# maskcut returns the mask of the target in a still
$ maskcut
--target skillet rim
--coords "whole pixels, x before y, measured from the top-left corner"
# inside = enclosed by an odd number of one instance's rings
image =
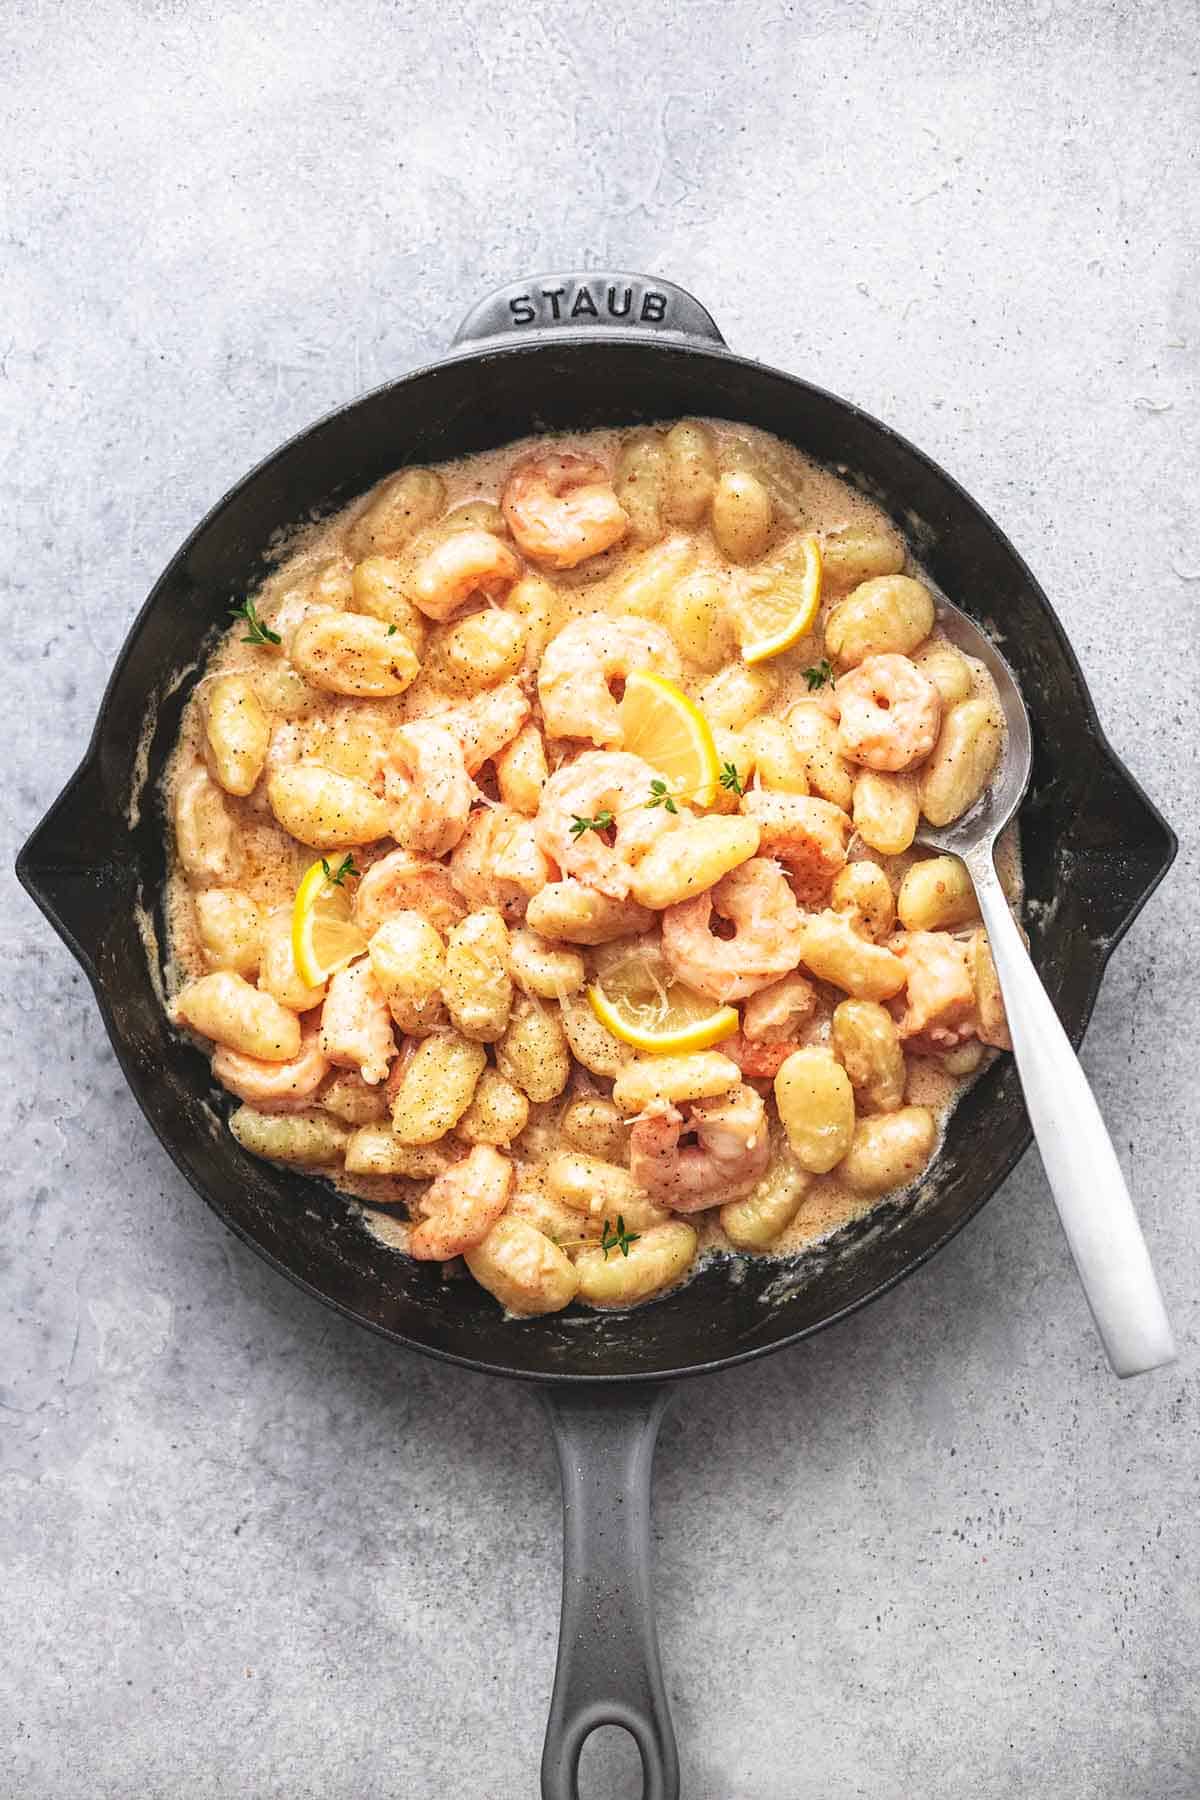
[[[136,1103],[173,1164],[224,1225],[287,1281],[355,1324],[403,1348],[457,1367],[543,1387],[600,1387],[632,1383],[659,1385],[732,1368],[788,1348],[842,1321],[888,1292],[942,1250],[993,1198],[1034,1141],[1028,1122],[999,1169],[938,1236],[898,1268],[822,1319],[800,1326],[771,1342],[672,1368],[601,1373],[516,1368],[432,1346],[360,1314],[284,1263],[221,1206],[168,1140],[142,1099],[141,1076],[115,1022],[104,979],[93,958],[39,884],[36,856],[39,838],[100,768],[102,747],[116,690],[145,623],[191,550],[228,507],[274,467],[334,421],[457,362],[477,362],[481,367],[534,355],[551,344],[558,350],[619,344],[636,334],[573,328],[567,333],[543,329],[512,341],[460,345],[331,409],[284,440],[233,483],[203,515],[162,569],[130,625],[105,686],[86,750],[76,769],[22,845],[15,862],[18,880],[71,952],[87,977],[117,1062]],[[948,471],[896,429],[856,404],[804,378],[704,339],[638,333],[657,353],[736,364],[752,375],[766,374],[847,413],[914,460],[971,510],[1029,588],[1056,639],[1081,710],[1081,730],[1163,837],[1161,862],[1103,942],[1097,942],[1077,1026],[1068,1033],[1077,1050],[1085,1034],[1111,957],[1170,869],[1180,848],[1177,834],[1112,747],[1100,721],[1078,657],[1049,598],[1015,546],[986,509]]]

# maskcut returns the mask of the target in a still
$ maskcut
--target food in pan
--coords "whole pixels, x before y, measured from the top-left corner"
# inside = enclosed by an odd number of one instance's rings
[[[326,1174],[367,1203],[378,1234],[415,1258],[461,1265],[515,1315],[635,1304],[679,1281],[708,1250],[787,1255],[921,1178],[962,1086],[1008,1039],[994,969],[962,865],[912,849],[920,818],[944,826],[976,803],[1003,753],[1003,718],[988,676],[938,633],[935,597],[891,523],[851,487],[776,439],[741,426],[691,420],[651,429],[532,440],[434,469],[405,469],[304,538],[258,593],[242,601],[190,698],[166,779],[173,840],[168,893],[172,1017],[210,1048],[214,1078],[238,1101],[229,1127],[247,1153]],[[1015,902],[1021,875],[1015,838],[1004,846],[1004,874]]]

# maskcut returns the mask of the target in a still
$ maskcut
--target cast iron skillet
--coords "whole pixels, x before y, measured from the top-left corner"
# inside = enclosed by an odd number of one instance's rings
[[[227,1109],[199,1052],[167,1025],[137,916],[143,902],[162,933],[155,901],[164,880],[164,826],[156,787],[199,662],[227,620],[229,607],[260,582],[280,531],[336,508],[400,465],[438,463],[536,432],[707,414],[752,423],[791,441],[869,493],[908,535],[942,588],[999,636],[1022,684],[1035,729],[1035,762],[1021,829],[1033,957],[1075,1043],[1082,1037],[1108,956],[1173,860],[1175,836],[1105,742],[1074,657],[1048,601],[1008,540],[960,487],[917,449],[854,406],[783,373],[730,354],[706,310],[672,284],[615,273],[535,278],[495,294],[468,316],[448,357],[352,402],[292,440],[238,484],[195,530],[156,585],[121,651],[83,764],[22,850],[17,873],[90,978],[117,1057],[147,1118],[181,1171],[228,1225],[275,1267],[309,1292],[400,1345],[481,1371],[537,1382],[556,1435],[563,1484],[565,1547],[560,1651],[541,1777],[546,1800],[571,1800],[583,1741],[599,1723],[620,1723],[637,1738],[650,1800],[678,1794],[678,1764],[659,1663],[650,1586],[649,1509],[653,1447],[671,1379],[730,1366],[796,1342],[877,1296],[941,1247],[990,1197],[1030,1142],[1012,1060],[993,1065],[956,1110],[943,1154],[914,1205],[886,1205],[800,1266],[713,1263],[682,1289],[623,1317],[576,1310],[528,1323],[505,1322],[492,1299],[471,1281],[444,1284],[434,1270],[382,1250],[331,1186],[244,1156],[221,1122]],[[145,720],[154,721],[147,759],[137,754]]]

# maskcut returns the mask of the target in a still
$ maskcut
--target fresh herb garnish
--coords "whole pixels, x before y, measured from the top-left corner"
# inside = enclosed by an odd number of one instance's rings
[[[331,869],[329,862],[325,858],[321,858],[321,866],[326,879],[331,885],[343,886],[348,879],[357,879],[361,873],[354,863],[352,854],[347,854],[336,870]]]
[[[396,634],[398,630],[397,624],[393,623],[388,626],[386,635],[389,637]]]
[[[804,673],[808,688],[810,692],[821,688],[834,679],[834,673],[828,658],[822,658],[817,664],[806,669]]]
[[[230,609],[231,615],[242,618],[248,627],[247,635],[240,641],[255,645],[272,644],[279,645],[282,641],[281,636],[261,622],[257,614],[255,603],[252,598],[248,598]]]
[[[639,1239],[641,1234],[626,1230],[623,1215],[617,1215],[615,1231],[608,1220],[604,1221],[602,1230],[601,1245],[606,1262],[610,1251],[618,1248],[623,1256],[628,1257],[630,1245]]]
[[[745,790],[736,765],[733,761],[727,761],[722,766],[720,776],[720,787],[739,796],[744,794]]]
[[[575,816],[570,826],[570,835],[577,840],[588,831],[603,832],[612,826],[614,822],[612,811],[603,808],[592,818]]]
[[[666,782],[661,779],[656,779],[651,782],[651,798],[645,802],[646,808],[655,808],[661,806],[670,814],[678,814],[678,808],[675,800],[671,795]]]

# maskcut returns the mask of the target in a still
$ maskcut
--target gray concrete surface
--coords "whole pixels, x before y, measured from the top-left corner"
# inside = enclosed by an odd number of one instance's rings
[[[661,1626],[689,1800],[1190,1799],[1200,1791],[1196,1085],[1200,536],[1197,411],[1198,19],[1190,0],[959,5],[958,0],[677,1],[673,8],[362,4],[25,0],[7,10],[0,52],[6,173],[0,347],[7,704],[2,861],[4,1226],[0,1432],[3,1586],[0,1793],[23,1800],[531,1796],[552,1670],[559,1562],[556,1481],[542,1423],[527,1395],[393,1353],[290,1290],[225,1233],[168,1166],[126,1091],[80,976],[6,873],[17,844],[78,760],[112,659],[156,571],[230,479],[323,409],[436,350],[466,305],[493,283],[536,268],[605,262],[672,275],[708,302],[734,345],[813,376],[898,425],[958,475],[1008,529],[1060,607],[1115,745],[1182,833],[1178,867],[1113,962],[1085,1055],[1131,1176],[1184,1347],[1177,1369],[1125,1387],[1106,1375],[1032,1156],[982,1217],[916,1279],[812,1346],[682,1391],[663,1435],[657,1508]],[[622,1742],[588,1749],[590,1794],[620,1800],[639,1791]]]

